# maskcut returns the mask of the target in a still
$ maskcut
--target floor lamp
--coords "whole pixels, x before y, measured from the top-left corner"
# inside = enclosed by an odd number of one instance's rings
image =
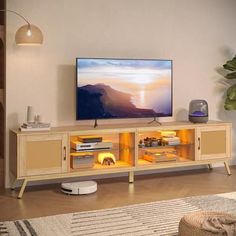
[[[18,13],[14,11],[5,9],[0,9],[0,12],[10,12],[18,16],[24,20],[27,24],[24,25],[19,28],[16,32],[15,37],[15,41],[17,45],[41,45],[43,42],[43,35],[41,31],[37,26],[33,25],[24,17]]]

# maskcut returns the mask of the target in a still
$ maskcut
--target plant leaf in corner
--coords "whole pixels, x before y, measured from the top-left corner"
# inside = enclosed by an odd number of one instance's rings
[[[224,68],[228,70],[235,71],[236,69],[236,56],[231,60],[227,61],[226,64],[223,65]]]
[[[226,98],[224,106],[225,110],[236,110],[236,100],[230,100],[227,98]]]
[[[234,72],[227,74],[225,77],[225,78],[230,79],[236,79],[236,72]]]
[[[230,99],[232,102],[232,100],[236,101],[236,84],[233,85],[227,89],[227,97],[226,101],[228,98],[228,102]]]

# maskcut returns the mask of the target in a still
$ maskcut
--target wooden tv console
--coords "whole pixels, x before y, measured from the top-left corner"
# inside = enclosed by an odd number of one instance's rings
[[[103,125],[96,128],[86,126],[61,127],[53,128],[49,131],[23,132],[16,130],[10,130],[10,171],[13,175],[15,179],[12,185],[13,190],[18,180],[24,180],[17,198],[21,198],[25,189],[27,182],[32,181],[99,175],[114,173],[129,173],[129,181],[131,184],[134,180],[134,173],[139,171],[181,167],[200,165],[207,165],[212,168],[211,164],[218,162],[223,162],[229,176],[231,173],[227,162],[231,159],[231,124],[217,121],[210,121],[205,124],[195,124],[188,122],[168,122],[161,125],[154,124],[126,124],[109,126]],[[111,150],[88,150],[95,157],[91,167],[86,167],[82,164],[80,168],[72,169],[70,164],[72,156],[78,152],[74,151],[70,146],[71,141],[75,141],[80,137],[85,137],[88,135],[98,136],[113,143]],[[108,152],[113,154],[116,159],[116,163],[112,165],[103,165],[98,163],[98,154],[102,152]],[[163,131],[171,131],[179,137],[180,143],[168,145],[168,143],[161,142],[163,137],[162,135]],[[169,161],[150,161],[143,157],[148,153],[153,156],[157,155],[168,156],[170,153],[174,159]],[[147,137],[154,137],[158,142],[152,144],[141,142]]]

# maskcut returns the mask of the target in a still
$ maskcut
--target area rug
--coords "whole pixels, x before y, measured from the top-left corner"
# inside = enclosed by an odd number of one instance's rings
[[[0,235],[3,236],[121,236],[150,236],[154,235],[159,236],[165,236],[178,235],[178,224],[181,218],[188,213],[203,210],[221,211],[233,214],[236,214],[236,192],[222,194],[191,197],[178,199],[131,205],[122,207],[91,211],[66,214],[21,220],[2,222],[0,224]]]

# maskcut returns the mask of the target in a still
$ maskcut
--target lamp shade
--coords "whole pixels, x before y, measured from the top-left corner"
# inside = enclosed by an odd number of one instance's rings
[[[37,26],[31,24],[28,24],[24,25],[18,29],[15,35],[15,40],[17,45],[39,45],[43,43],[43,35],[41,31]]]

